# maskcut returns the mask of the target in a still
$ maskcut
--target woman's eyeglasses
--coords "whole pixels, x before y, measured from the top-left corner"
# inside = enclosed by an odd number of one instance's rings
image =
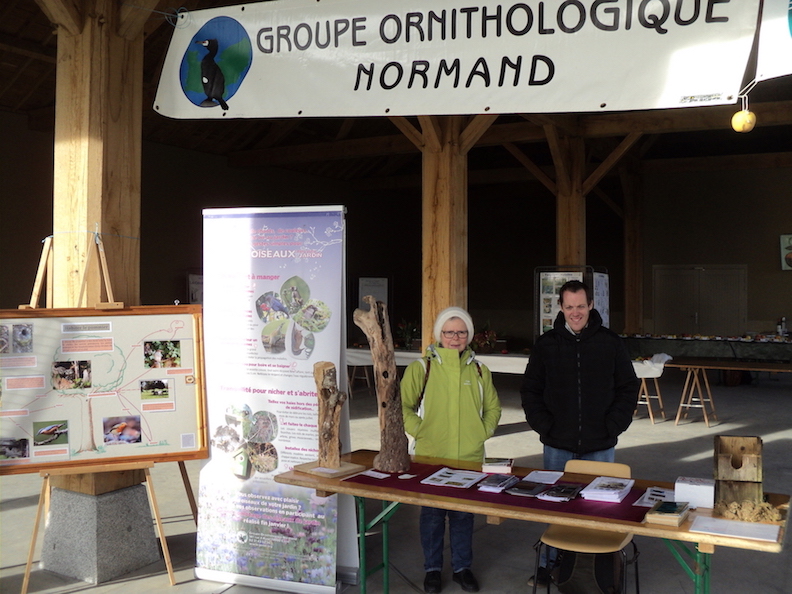
[[[469,332],[466,330],[462,331],[442,331],[442,336],[449,339],[454,338],[467,338]]]

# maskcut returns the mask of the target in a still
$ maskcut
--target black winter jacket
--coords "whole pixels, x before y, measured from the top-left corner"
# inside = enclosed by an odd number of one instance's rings
[[[566,328],[563,312],[559,312],[552,329],[538,339],[531,353],[521,387],[522,405],[531,428],[539,434],[541,442],[549,446],[581,454],[607,449],[616,445],[618,436],[630,426],[637,402],[639,383],[624,343],[618,335],[602,325],[602,318],[596,309],[591,309],[588,326],[577,337]]]

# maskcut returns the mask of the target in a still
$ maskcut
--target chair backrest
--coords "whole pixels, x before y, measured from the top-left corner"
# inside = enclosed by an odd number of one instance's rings
[[[629,465],[621,463],[594,461],[573,459],[566,462],[565,467],[565,472],[573,473],[588,474],[600,476],[609,476],[619,478],[631,478],[631,470]]]

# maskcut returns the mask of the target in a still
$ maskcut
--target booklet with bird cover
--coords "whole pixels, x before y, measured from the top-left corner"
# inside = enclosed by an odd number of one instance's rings
[[[529,481],[523,479],[505,490],[506,493],[524,497],[535,497],[550,487],[544,483],[540,483]]]
[[[572,500],[580,493],[583,486],[579,484],[563,483],[558,483],[538,495],[537,498],[544,501],[560,502],[564,502]]]
[[[499,493],[518,482],[519,478],[516,476],[508,474],[490,474],[479,483],[478,484],[478,489],[485,492]]]
[[[663,501],[659,501],[645,514],[645,522],[673,526],[679,526],[689,514],[689,502]]]
[[[634,484],[634,479],[600,476],[596,478],[581,491],[581,495],[584,499],[605,502],[621,502],[627,495]]]

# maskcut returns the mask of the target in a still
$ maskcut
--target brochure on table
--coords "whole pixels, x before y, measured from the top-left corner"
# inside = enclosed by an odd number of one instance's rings
[[[482,472],[470,471],[444,467],[421,481],[422,484],[437,486],[444,486],[458,488],[468,488],[474,485],[488,475]]]

